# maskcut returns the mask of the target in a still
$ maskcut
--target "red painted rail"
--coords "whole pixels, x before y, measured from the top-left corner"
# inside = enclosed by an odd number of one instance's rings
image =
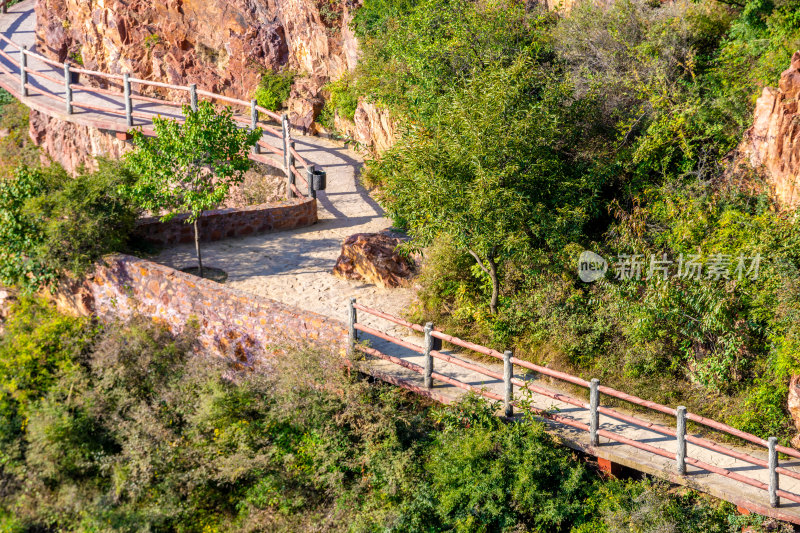
[[[356,311],[361,311],[417,332],[424,333],[426,328],[385,312],[352,301],[352,332],[359,331],[420,354],[426,354],[426,349],[363,324],[355,320]],[[685,441],[701,447],[762,468],[770,468],[769,462],[740,450],[735,450],[703,437],[686,434]],[[597,413],[677,439],[677,433],[675,429],[598,405]],[[769,491],[769,484],[686,455],[685,462],[707,471],[765,491]],[[590,405],[584,400],[538,386],[528,381],[512,377],[510,381],[513,385],[552,399],[584,409],[591,409]],[[440,360],[502,382],[506,379],[501,373],[431,348],[427,353],[434,359]],[[727,425],[699,415],[686,413],[687,419],[754,444],[768,446],[765,440]],[[511,363],[534,371],[546,376],[586,388],[590,387],[590,383],[582,378],[511,357]],[[676,409],[627,394],[609,387],[598,386],[600,393],[672,416],[676,416]],[[598,429],[597,434],[610,440],[660,456],[674,460],[675,454],[662,448],[628,438],[610,431]],[[435,328],[431,328],[430,336],[460,347],[502,360],[504,355],[498,351],[447,334]],[[590,426],[577,420],[528,405],[512,402],[515,406],[530,409],[536,414],[565,425],[585,431],[590,431]],[[445,382],[495,400],[504,400],[502,396],[482,388],[460,382],[454,384],[454,378],[433,372],[430,376],[435,380]],[[353,341],[356,348],[364,352],[423,374],[424,368],[399,358],[387,355],[373,348],[362,347]],[[800,495],[777,488],[777,496],[796,503],[800,503]],[[777,466],[773,470],[778,474],[800,480],[800,472]],[[777,451],[793,457],[800,457],[800,451],[782,446],[776,446]]]
[[[91,70],[75,65],[61,63],[29,50],[1,34],[0,41],[13,48],[12,54],[7,50],[0,50],[0,55],[8,64],[0,67],[0,73],[21,78],[18,86],[5,87],[17,98],[24,102],[28,93],[37,94],[65,106],[66,113],[58,113],[59,118],[84,110],[126,118],[128,129],[134,127],[134,119],[144,119],[146,123],[138,125],[145,134],[151,135],[155,133],[148,123],[162,114],[156,111],[136,109],[135,101],[179,108],[197,101],[200,97],[234,106],[245,112],[248,118],[238,113],[233,118],[245,128],[260,128],[265,135],[281,139],[281,147],[275,147],[263,139],[259,141],[254,152],[249,154],[250,159],[281,168],[286,173],[291,193],[301,198],[306,195],[301,189],[313,194],[304,175],[295,167],[296,163],[308,170],[314,167],[294,149],[291,137],[291,125],[286,117],[264,108],[254,101],[248,101],[199,89],[194,86],[184,86]],[[78,100],[72,92],[83,94],[97,94],[116,99],[120,108],[114,108],[110,100],[105,105]],[[164,98],[141,94],[143,87],[164,89],[180,95],[180,100]],[[41,71],[28,65],[23,69],[21,62],[23,55],[26,60],[35,60],[52,67],[53,71]],[[108,129],[113,123],[103,119],[95,119],[84,116],[83,122],[101,129]],[[63,79],[68,69],[71,75],[80,75],[98,82],[100,87],[86,81],[79,83]],[[283,158],[281,163],[271,161],[259,152],[264,149]],[[62,96],[36,80],[56,84],[63,88]],[[279,128],[260,121],[261,116],[281,123]],[[9,0],[0,0],[0,8],[5,8]],[[182,120],[184,116],[173,116],[178,120]]]

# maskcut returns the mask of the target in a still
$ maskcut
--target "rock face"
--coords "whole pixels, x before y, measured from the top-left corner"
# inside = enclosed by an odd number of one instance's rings
[[[323,85],[355,68],[358,57],[358,42],[349,25],[362,0],[343,0],[333,3],[314,0],[38,0],[36,5],[37,23],[37,50],[58,61],[81,59],[85,68],[118,74],[129,73],[136,77],[179,85],[196,84],[202,89],[241,99],[250,99],[258,85],[263,70],[289,68],[299,74],[286,104],[290,121],[304,133],[317,134],[316,118],[324,106]],[[388,113],[362,100],[358,107],[354,123],[337,119],[337,129],[348,134],[373,154],[378,154],[391,146],[395,138],[395,126]],[[56,142],[60,133],[50,134],[43,129],[44,120],[31,127],[32,139],[41,139],[46,152],[72,170],[80,162],[90,162],[90,156],[68,142],[62,149]],[[71,131],[81,144],[94,148],[90,154],[116,157],[120,148],[111,137],[77,126]],[[147,95],[187,100],[186,93],[148,87],[143,90]]]
[[[366,101],[362,97],[357,106],[353,122],[336,115],[334,125],[337,130],[351,137],[373,155],[377,155],[389,149],[394,143],[397,137],[397,126],[387,110]]]
[[[739,150],[741,155],[752,167],[764,173],[772,191],[775,200],[781,209],[795,209],[800,203],[800,132],[800,115],[798,108],[798,97],[800,93],[800,52],[796,52],[792,58],[790,68],[783,72],[777,89],[766,87],[757,101],[753,125],[746,133]]]
[[[36,6],[38,48],[49,56],[60,61],[80,56],[86,68],[114,73],[131,73],[137,77],[180,85],[197,84],[199,88],[242,99],[250,99],[265,68],[275,70],[287,67],[316,81],[317,88],[329,79],[335,79],[355,66],[357,42],[347,26],[358,3],[352,1],[332,4],[315,0],[39,0]]]
[[[800,376],[795,375],[791,378],[789,387],[788,400],[788,409],[795,425],[799,433],[792,440],[791,444],[796,448],[800,449]]]
[[[415,265],[397,253],[396,248],[404,240],[382,233],[360,233],[348,237],[343,243],[341,253],[333,270],[335,276],[348,280],[359,280],[375,284],[385,288],[394,288],[408,285],[416,270]]]
[[[74,174],[82,164],[93,171],[97,167],[95,157],[102,156],[113,158],[118,158],[130,149],[129,144],[116,138],[116,136],[96,129],[77,125],[59,120],[33,110],[30,110],[29,135],[34,143],[43,149],[43,158],[47,159],[46,153],[54,160],[64,166],[67,171]]]

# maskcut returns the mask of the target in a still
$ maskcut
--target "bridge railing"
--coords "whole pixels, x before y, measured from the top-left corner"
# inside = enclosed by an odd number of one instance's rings
[[[144,134],[155,135],[151,126],[153,118],[162,116],[181,121],[185,119],[181,109],[187,104],[196,111],[200,97],[232,106],[235,121],[243,128],[261,129],[265,134],[253,148],[248,158],[284,171],[287,179],[287,194],[288,198],[316,197],[315,183],[324,189],[324,181],[318,177],[325,174],[297,153],[287,115],[280,115],[257,104],[256,100],[247,101],[199,89],[195,84],[183,86],[131,77],[127,74],[114,74],[86,69],[68,62],[62,63],[33,52],[0,34],[0,40],[13,48],[16,52],[0,49],[0,55],[8,64],[0,64],[0,73],[19,77],[18,87],[12,87],[12,93],[21,99],[35,93],[63,104],[65,115],[74,115],[76,108],[125,118],[126,129],[139,127]],[[185,97],[169,100],[144,94],[143,89],[148,87],[168,90],[172,95],[185,93]],[[109,97],[101,104],[82,101],[76,97],[76,93],[92,94]],[[29,65],[31,58],[51,67],[56,71],[44,72]],[[56,84],[63,88],[58,95],[40,80]],[[177,110],[171,113],[149,107],[153,105],[173,107]],[[91,79],[99,86],[80,82],[81,76]],[[98,120],[97,126],[104,130],[112,124]],[[9,0],[0,0],[0,8],[6,6]],[[269,139],[280,142],[279,147],[271,144]],[[281,157],[277,162],[270,154]],[[266,121],[279,122],[278,127]],[[146,105],[137,107],[137,101]]]
[[[544,367],[514,357],[511,351],[500,352],[447,334],[429,323],[424,326],[360,304],[354,298],[350,300],[348,321],[350,349],[390,362],[422,375],[424,388],[431,389],[435,380],[472,392],[489,399],[503,402],[505,416],[512,416],[515,407],[525,409],[550,420],[589,433],[590,453],[600,446],[600,437],[675,461],[675,473],[681,476],[687,475],[686,464],[767,492],[770,507],[778,507],[780,498],[800,504],[800,495],[779,489],[779,479],[781,475],[800,480],[800,472],[779,466],[778,453],[800,459],[800,450],[777,445],[775,436],[765,440],[717,421],[688,412],[684,406],[673,408],[600,385],[597,379],[587,381],[577,376]],[[676,439],[677,452],[673,452],[608,431],[600,429],[599,418],[601,414]],[[768,483],[713,465],[687,454],[687,442],[701,447],[768,470]],[[766,448],[768,452],[767,461],[755,456],[685,432],[687,420]],[[513,386],[589,411],[589,424],[518,401],[513,398]],[[503,382],[505,394],[499,394],[458,380],[434,370],[434,360],[440,360]],[[588,389],[589,401],[552,391],[513,376],[515,365],[549,377]],[[599,404],[602,394],[674,417],[677,427],[669,427],[638,418]],[[423,334],[424,338],[423,347],[413,344],[366,325],[357,319],[360,311]],[[359,331],[422,355],[424,359],[424,366],[386,354],[359,342]],[[441,341],[503,361],[505,370],[501,373],[441,352]]]

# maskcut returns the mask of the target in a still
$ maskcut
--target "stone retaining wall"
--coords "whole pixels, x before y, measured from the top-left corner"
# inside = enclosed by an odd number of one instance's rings
[[[200,240],[205,242],[309,226],[317,222],[317,208],[316,199],[304,198],[277,203],[265,204],[236,209],[221,209],[205,212],[199,220],[200,232]],[[189,215],[180,215],[167,222],[162,222],[156,217],[143,218],[138,222],[136,233],[144,239],[155,244],[167,245],[194,242],[193,225],[184,223]]]
[[[81,315],[94,315],[107,320],[119,319],[127,320],[136,315],[149,317],[168,325],[173,332],[180,333],[192,322],[196,321],[200,327],[198,341],[203,352],[233,359],[245,367],[264,366],[272,356],[285,353],[287,348],[309,343],[323,349],[337,351],[344,356],[347,346],[347,329],[344,323],[314,313],[301,310],[270,299],[250,294],[161,265],[131,256],[117,255],[110,257],[79,285],[70,287],[62,286],[56,299],[61,306]]]

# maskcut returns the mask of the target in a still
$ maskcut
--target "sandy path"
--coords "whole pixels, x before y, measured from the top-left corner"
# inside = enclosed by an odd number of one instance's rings
[[[359,155],[337,143],[316,137],[300,137],[296,139],[298,152],[309,161],[324,168],[328,175],[328,189],[318,194],[319,222],[312,227],[203,244],[204,264],[223,269],[229,274],[227,285],[343,321],[347,320],[347,300],[355,296],[359,302],[396,314],[402,314],[412,301],[412,294],[410,289],[384,289],[364,283],[347,281],[334,277],[331,272],[339,255],[343,240],[354,233],[379,231],[391,227],[391,222],[377,203],[359,184],[358,175],[364,161]],[[178,245],[161,251],[154,261],[178,268],[193,264],[195,255],[193,245]],[[408,332],[396,330],[405,336]]]

